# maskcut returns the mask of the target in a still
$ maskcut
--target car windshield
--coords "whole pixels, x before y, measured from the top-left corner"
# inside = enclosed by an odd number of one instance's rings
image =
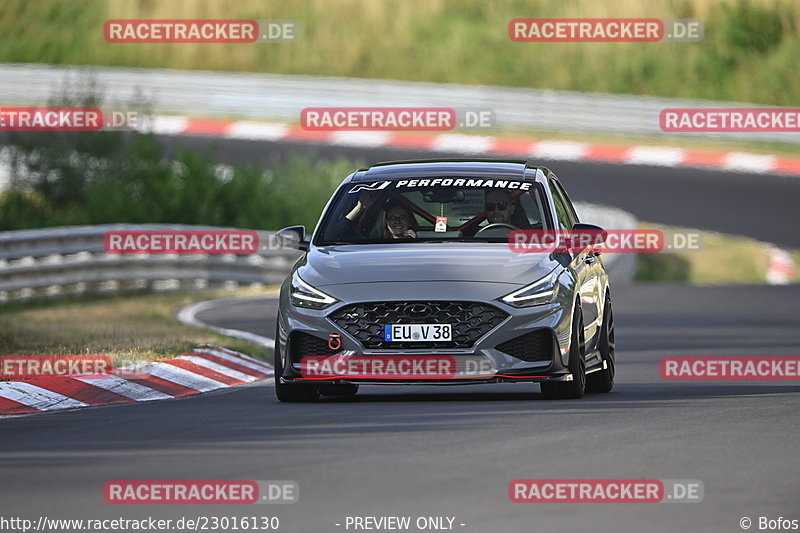
[[[399,243],[449,241],[507,242],[509,232],[516,229],[550,229],[541,187],[532,182],[490,178],[417,178],[349,184],[338,192],[323,221],[315,245],[344,244]]]

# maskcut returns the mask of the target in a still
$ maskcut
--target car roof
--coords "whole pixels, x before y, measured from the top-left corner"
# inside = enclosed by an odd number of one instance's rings
[[[535,180],[540,169],[546,177],[550,173],[547,168],[533,165],[524,160],[476,159],[428,159],[426,160],[415,160],[382,162],[369,167],[360,169],[352,175],[351,182],[358,182],[399,179],[416,176],[445,176],[511,178],[531,181]]]

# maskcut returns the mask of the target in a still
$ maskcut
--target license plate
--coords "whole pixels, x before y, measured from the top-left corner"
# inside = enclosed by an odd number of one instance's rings
[[[406,342],[410,341],[415,342],[444,342],[452,340],[452,326],[449,324],[388,324],[384,326],[384,340],[390,342]]]

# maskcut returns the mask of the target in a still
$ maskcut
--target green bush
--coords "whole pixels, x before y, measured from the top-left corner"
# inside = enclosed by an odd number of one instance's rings
[[[202,153],[179,147],[171,154],[155,135],[132,131],[46,132],[9,132],[7,145],[11,158],[10,186],[0,195],[0,231],[67,225],[122,223],[170,223],[271,229],[298,224],[313,227],[329,196],[344,177],[360,165],[356,162],[342,159],[330,162],[296,156],[281,161],[274,158],[262,167],[251,165],[225,166],[219,164],[213,149]],[[73,84],[67,82],[51,102],[51,106],[101,107],[103,90],[91,76]],[[135,101],[125,105],[114,105],[117,110],[136,111],[143,122],[149,118],[147,102]]]
[[[63,225],[120,223],[175,223],[272,229],[297,223],[313,227],[326,201],[339,182],[359,164],[351,161],[319,162],[296,156],[282,162],[272,161],[266,169],[253,166],[220,167],[212,153],[202,154],[189,150],[178,150],[168,159],[162,146],[153,135],[98,133],[24,135],[14,136],[11,144],[13,167],[10,187],[0,198],[0,230],[9,230]]]
[[[768,8],[752,4],[749,0],[739,0],[734,4],[723,4],[723,30],[725,39],[737,57],[753,53],[764,54],[777,46],[783,38],[783,30],[780,11],[774,6]]]

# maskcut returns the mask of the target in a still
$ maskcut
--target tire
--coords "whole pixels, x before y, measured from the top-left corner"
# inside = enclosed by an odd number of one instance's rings
[[[577,302],[574,317],[570,345],[568,368],[573,377],[572,381],[540,382],[541,392],[545,399],[578,399],[583,397],[586,387],[586,368],[584,350],[582,315],[579,302]]]
[[[320,394],[318,386],[304,383],[281,383],[280,378],[283,372],[282,359],[282,355],[279,349],[279,326],[276,326],[276,330],[274,356],[273,362],[274,370],[275,392],[277,397],[280,402],[290,402],[294,403],[301,402],[313,402],[319,400]]]
[[[613,312],[610,297],[607,296],[604,309],[603,322],[598,347],[602,359],[606,364],[606,369],[587,375],[587,391],[595,393],[607,393],[613,390],[615,374],[615,338]]]

